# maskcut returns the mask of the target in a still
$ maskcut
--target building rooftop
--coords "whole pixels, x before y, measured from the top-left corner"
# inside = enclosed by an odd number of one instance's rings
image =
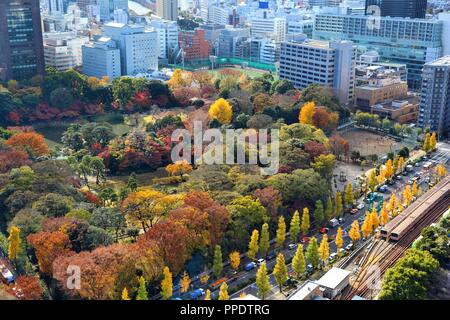
[[[319,286],[319,285],[311,281],[307,281],[301,288],[288,298],[288,300],[304,300],[312,291],[316,290]]]
[[[317,282],[320,286],[332,289],[334,289],[340,285],[351,273],[350,271],[334,267],[332,269],[328,271],[325,275],[320,278]]]
[[[445,56],[438,59],[428,63],[425,65],[434,66],[450,66],[450,55]]]

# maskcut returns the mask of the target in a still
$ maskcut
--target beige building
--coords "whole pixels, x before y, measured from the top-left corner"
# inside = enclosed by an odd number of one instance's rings
[[[178,1],[176,0],[156,0],[156,15],[165,20],[176,21],[177,21],[178,15]]]
[[[367,112],[370,111],[371,107],[377,104],[398,99],[406,98],[408,95],[408,87],[406,82],[401,81],[399,77],[389,77],[383,78],[370,79],[368,84],[355,87],[355,104],[357,108]]]
[[[416,122],[418,118],[419,112],[419,104],[417,98],[410,98],[406,100],[396,100],[382,104],[379,104],[372,106],[370,112],[374,114],[378,114],[382,118],[387,118],[401,124]]]

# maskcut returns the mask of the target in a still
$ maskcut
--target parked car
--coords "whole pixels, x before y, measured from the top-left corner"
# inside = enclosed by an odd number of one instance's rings
[[[353,248],[353,243],[349,243],[345,248],[347,251],[351,251]]]
[[[192,292],[191,291],[190,297],[191,295],[191,299],[197,299],[199,298],[205,294],[205,292],[203,288],[199,288],[197,289]]]
[[[350,210],[350,214],[353,215],[353,214],[357,214],[359,210],[356,208],[354,208]]]
[[[326,234],[329,230],[328,228],[322,228],[318,230],[320,231],[319,232],[322,234]]]
[[[244,267],[245,271],[251,271],[253,269],[257,267],[255,266],[257,266],[255,262],[251,262],[249,263]]]
[[[387,185],[382,185],[379,189],[380,192],[382,193],[386,192],[388,188]]]
[[[257,260],[257,265],[260,265],[265,262],[265,259],[261,258]]]
[[[307,273],[312,273],[314,270],[313,266],[311,265],[313,264],[308,264],[306,268]]]
[[[311,239],[307,236],[303,236],[301,240],[302,243],[304,244],[308,244],[310,240]]]
[[[345,219],[341,217],[342,218],[338,218],[339,225],[340,224],[341,224],[345,222]]]
[[[360,210],[364,209],[365,205],[365,204],[366,203],[362,202],[357,205],[357,209]]]
[[[291,250],[295,249],[297,246],[296,244],[292,243],[288,245],[288,249]]]
[[[402,180],[402,177],[399,175],[398,175],[394,178],[397,180]]]
[[[416,162],[414,165],[414,167],[420,167],[420,162]]]
[[[414,183],[413,180],[408,180],[407,183],[408,185],[412,185]]]
[[[336,260],[337,254],[336,252],[333,253],[331,253],[328,259],[328,260],[330,263],[334,262],[335,258]]]

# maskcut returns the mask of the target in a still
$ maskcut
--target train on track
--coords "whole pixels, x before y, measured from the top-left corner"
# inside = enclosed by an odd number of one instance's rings
[[[383,239],[394,241],[398,241],[414,227],[421,220],[431,212],[435,210],[440,210],[444,211],[450,204],[450,176],[448,176],[442,180],[424,195],[418,199],[401,213],[390,221],[381,229],[380,234]]]

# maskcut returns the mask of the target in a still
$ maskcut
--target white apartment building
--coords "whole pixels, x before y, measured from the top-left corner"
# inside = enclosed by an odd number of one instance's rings
[[[210,5],[208,8],[208,16],[207,21],[211,23],[223,25],[227,25],[229,20],[229,16],[231,12],[231,8],[229,5],[228,7],[215,5]]]
[[[99,6],[100,12],[100,19],[104,21],[109,21],[112,17],[114,10],[118,9],[122,9],[128,12],[128,0],[97,0],[97,5]]]
[[[178,35],[179,35],[177,23],[175,21],[161,20],[152,20],[150,23],[151,27],[157,32],[158,44],[158,54],[159,58],[163,58],[164,59],[169,58],[169,55],[177,51],[179,46],[178,43]]]
[[[299,42],[293,41],[281,43],[279,73],[280,79],[287,79],[292,81],[297,88],[302,89],[311,84],[315,83],[333,88],[340,102],[346,104],[353,101],[354,89],[355,84],[354,80],[355,76],[356,49],[351,41],[337,41],[327,42],[307,39]]]
[[[108,37],[101,37],[94,42],[95,43],[84,45],[82,48],[83,72],[85,75],[99,78],[99,79],[105,76],[109,77],[110,82],[117,77],[121,76],[121,67],[120,50],[118,49],[115,41]]]
[[[260,52],[260,57],[259,61],[263,63],[272,64],[273,64],[279,61],[280,49],[280,43],[278,43],[273,40],[266,40],[268,41],[264,41],[261,43]]]
[[[65,71],[71,68],[82,65],[82,46],[89,43],[89,37],[85,36],[77,36],[76,32],[52,32],[52,33],[43,33],[44,52],[45,64],[51,66],[52,66],[61,71]]]
[[[278,42],[285,41],[286,37],[286,17],[278,17],[271,12],[267,10],[259,10],[256,15],[250,18],[251,29],[251,33],[253,37],[269,37],[274,40]]]
[[[104,25],[103,31],[105,36],[110,38],[116,42],[120,52],[122,75],[131,75],[139,73],[144,73],[151,70],[153,71],[158,70],[158,45],[157,32],[152,30],[147,30],[142,26],[129,25],[111,22]]]
[[[177,21],[178,15],[178,1],[176,0],[156,0],[156,15],[165,20]]]

